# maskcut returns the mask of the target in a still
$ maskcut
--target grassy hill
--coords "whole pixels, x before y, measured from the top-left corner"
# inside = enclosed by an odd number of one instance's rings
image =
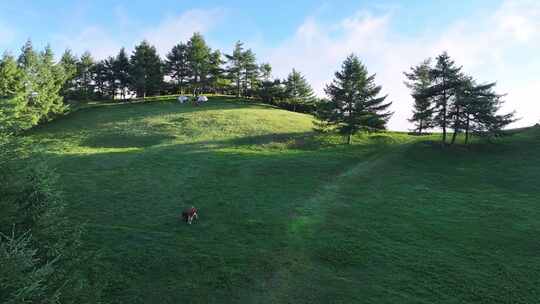
[[[104,105],[85,109],[27,134],[34,157],[44,158],[60,175],[72,220],[87,223],[85,250],[97,251],[102,269],[98,279],[107,283],[104,297],[112,303],[533,303],[540,297],[540,144],[540,129],[529,129],[501,140],[496,144],[478,143],[470,148],[442,149],[430,139],[395,133],[356,136],[352,146],[342,145],[340,137],[312,134],[312,117],[266,106],[232,102],[215,97],[206,105],[198,107],[163,101],[144,104]],[[195,204],[200,210],[200,220],[190,226],[180,222],[178,217],[183,207]]]

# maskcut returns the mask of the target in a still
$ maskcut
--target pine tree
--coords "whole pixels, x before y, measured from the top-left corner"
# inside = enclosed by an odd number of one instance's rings
[[[236,90],[236,96],[239,97],[241,96],[241,89],[242,75],[244,58],[243,42],[238,41],[235,45],[232,55],[226,55],[228,62],[228,70],[229,76],[235,84]]]
[[[163,80],[162,63],[155,47],[150,45],[147,41],[143,41],[138,45],[136,46],[130,60],[130,76],[131,84],[138,97],[143,97],[154,95],[159,93],[161,89]]]
[[[185,84],[187,79],[190,74],[189,64],[188,59],[188,47],[185,43],[181,43],[174,46],[170,52],[166,55],[165,66],[165,74],[171,77],[171,79],[175,81],[177,86],[177,93],[183,94]]]
[[[210,68],[210,57],[211,49],[207,45],[203,37],[200,33],[194,33],[190,39],[187,44],[188,48],[188,55],[189,67],[191,72],[193,92],[196,96],[200,91],[207,78]]]
[[[460,98],[461,106],[462,125],[465,132],[465,144],[469,143],[470,133],[474,133],[485,136],[496,136],[501,134],[504,127],[515,121],[515,112],[504,114],[498,114],[501,107],[504,102],[503,99],[504,95],[498,94],[494,91],[495,83],[477,84],[471,77],[464,84]]]
[[[352,135],[359,131],[377,131],[386,129],[386,123],[393,113],[388,111],[392,102],[384,103],[387,96],[378,97],[382,88],[374,83],[375,75],[369,75],[366,68],[355,55],[351,55],[343,62],[341,71],[335,72],[335,78],[331,84],[327,85],[325,91],[331,100],[321,102],[318,106],[316,116],[326,124],[336,126],[340,133],[348,136],[347,144],[351,144]]]
[[[450,58],[448,54],[445,52],[436,58],[436,64],[430,71],[430,77],[432,80],[432,85],[424,90],[420,97],[434,100],[435,104],[435,116],[434,120],[436,125],[441,128],[443,132],[442,137],[443,144],[446,143],[447,133],[447,129],[451,123],[451,116],[450,109],[455,98],[458,88],[460,87],[462,78],[461,73],[461,67],[456,66],[455,62]]]
[[[223,62],[220,50],[216,50],[211,52],[209,60],[209,73],[207,77],[207,84],[214,92],[217,92],[218,88],[222,86],[226,83],[224,75],[224,71],[222,67]]]
[[[22,52],[18,59],[18,64],[24,75],[24,98],[26,103],[24,107],[24,118],[20,119],[26,122],[25,127],[33,126],[43,121],[47,121],[64,112],[66,108],[63,103],[63,99],[60,93],[66,79],[62,66],[54,62],[54,55],[51,48],[48,45],[43,52],[39,53],[35,52],[31,42],[27,41],[23,47]]]
[[[105,93],[110,99],[114,100],[118,89],[118,81],[116,77],[117,76],[116,69],[117,65],[116,61],[116,57],[111,56],[103,61],[104,71],[105,88],[106,92]]]
[[[258,65],[256,63],[256,57],[254,52],[250,48],[244,52],[242,57],[243,77],[243,86],[244,96],[249,96],[251,91],[253,91],[257,85],[259,69]]]
[[[65,102],[68,99],[72,98],[76,88],[75,77],[76,79],[77,74],[78,58],[68,49],[66,49],[62,56],[61,55],[60,64],[63,69],[63,72],[65,76],[65,83],[62,89],[61,94],[64,98]]]
[[[315,99],[313,91],[311,87],[303,75],[299,72],[293,69],[291,73],[289,74],[285,83],[285,97],[289,103],[293,105],[293,111],[296,111],[297,106],[303,106],[313,104]]]
[[[0,136],[11,133],[14,133],[32,126],[25,117],[24,113],[26,105],[26,100],[24,80],[24,76],[23,72],[18,66],[15,58],[7,53],[5,53],[0,61]]]
[[[419,65],[411,68],[410,73],[404,73],[408,80],[405,83],[408,88],[412,91],[412,97],[414,98],[413,115],[409,120],[411,122],[415,124],[415,130],[419,135],[425,130],[434,127],[433,117],[434,107],[432,99],[428,97],[424,96],[424,92],[432,85],[432,80],[430,76],[431,64],[431,60],[427,59]]]
[[[272,76],[272,66],[268,63],[264,63],[259,66],[261,76],[263,81],[270,81]]]
[[[60,94],[66,79],[62,65],[55,63],[54,54],[51,47],[48,44],[45,49],[39,56],[38,77],[37,97],[33,98],[33,102],[39,110],[40,117],[39,121],[49,121],[59,115],[64,113],[66,109],[61,94]]]
[[[126,98],[127,91],[129,87],[130,75],[130,66],[129,59],[126,52],[124,48],[121,48],[117,56],[116,55],[114,70],[115,77],[118,82],[118,88],[122,97],[122,100],[125,100]]]
[[[87,100],[91,100],[94,96],[93,75],[93,66],[95,65],[95,61],[89,52],[84,52],[81,56],[77,68],[77,74],[76,79],[78,90],[78,99]]]

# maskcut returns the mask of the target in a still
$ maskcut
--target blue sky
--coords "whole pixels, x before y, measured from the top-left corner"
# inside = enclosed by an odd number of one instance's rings
[[[79,54],[88,49],[98,58],[115,54],[122,45],[129,50],[142,39],[149,39],[163,55],[176,43],[186,39],[195,31],[202,32],[212,47],[228,52],[236,40],[241,40],[258,54],[259,61],[272,63],[275,77],[283,77],[294,67],[304,73],[320,96],[324,87],[347,54],[354,53],[360,56],[394,103],[393,108],[396,114],[390,123],[390,128],[403,130],[410,127],[407,122],[412,101],[403,83],[402,72],[427,57],[432,57],[445,50],[470,73],[481,81],[497,81],[500,92],[508,93],[507,110],[516,109],[522,119],[516,126],[527,125],[540,121],[540,101],[536,93],[540,83],[540,1],[526,0],[420,1],[310,1],[306,0],[272,1],[104,1],[19,1],[0,2],[0,51],[7,50],[15,54],[27,38],[31,38],[37,48],[49,43],[57,53],[69,47]]]

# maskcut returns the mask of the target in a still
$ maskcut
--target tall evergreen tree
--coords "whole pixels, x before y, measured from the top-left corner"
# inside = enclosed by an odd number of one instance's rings
[[[206,79],[210,70],[210,56],[211,50],[206,43],[203,37],[200,33],[194,33],[190,39],[187,44],[188,49],[188,53],[189,67],[192,75],[192,85],[194,94],[198,94],[206,81]]]
[[[7,53],[5,53],[0,61],[0,136],[11,133],[15,133],[31,126],[31,124],[25,116],[26,104],[26,98],[24,81],[25,81],[23,72],[18,66],[14,57]]]
[[[211,53],[209,59],[209,73],[207,77],[207,85],[216,93],[219,87],[223,86],[226,82],[224,75],[224,71],[222,67],[223,63],[224,63],[221,54],[220,50],[216,50]]]
[[[461,84],[462,78],[460,66],[459,68],[446,52],[445,52],[436,58],[436,64],[430,71],[430,77],[432,81],[432,85],[424,90],[424,94],[420,97],[434,100],[435,104],[435,116],[434,120],[437,126],[442,129],[442,142],[446,144],[447,133],[447,129],[450,125],[450,120],[451,116],[450,109],[455,99],[457,91]]]
[[[419,135],[425,130],[434,127],[433,117],[434,111],[434,106],[431,98],[424,96],[424,92],[433,85],[430,74],[431,66],[431,60],[427,59],[419,65],[411,68],[409,73],[404,73],[408,80],[405,83],[407,87],[411,90],[413,99],[414,97],[413,116],[408,120],[415,124],[415,130]]]
[[[114,71],[115,77],[118,83],[118,88],[123,101],[126,99],[127,91],[129,87],[130,75],[130,66],[129,59],[126,52],[124,48],[121,48],[118,54],[115,59]]]
[[[289,74],[285,83],[285,96],[287,100],[293,107],[293,111],[296,111],[298,105],[306,105],[313,104],[315,99],[313,91],[311,87],[303,75],[299,72],[293,69],[291,73]]]
[[[166,55],[165,64],[165,74],[169,76],[172,80],[176,82],[177,90],[176,88],[177,93],[183,93],[185,85],[187,79],[190,74],[190,69],[188,58],[188,47],[185,43],[181,43],[174,46],[170,52]]]
[[[65,107],[60,93],[65,81],[64,69],[54,61],[54,55],[51,48],[48,45],[43,52],[38,53],[34,50],[31,42],[27,41],[23,47],[21,54],[18,59],[19,66],[23,72],[25,89],[24,97],[26,101],[25,110],[26,115],[24,120],[28,122],[28,126],[34,126],[40,122],[49,120],[65,111]]]
[[[130,60],[130,74],[131,84],[138,97],[144,97],[157,94],[160,92],[163,80],[162,63],[155,47],[150,45],[147,41],[143,40],[140,44],[136,46]]]
[[[118,73],[116,71],[117,66],[118,66],[116,62],[116,57],[111,56],[104,60],[105,75],[106,87],[107,91],[106,93],[109,97],[110,99],[114,100],[118,90],[118,82],[119,82],[117,78]]]
[[[263,81],[270,81],[272,76],[272,66],[268,63],[264,63],[259,66],[261,76]]]
[[[459,131],[464,129],[465,133],[465,144],[468,143],[471,133],[487,136],[496,136],[500,134],[505,126],[515,121],[515,112],[503,114],[498,113],[504,101],[503,100],[504,95],[498,94],[494,91],[495,83],[477,84],[471,77],[465,83],[460,95],[460,105],[461,109],[459,130],[455,130],[455,134]]]
[[[256,57],[254,52],[250,48],[244,52],[243,56],[242,61],[243,71],[243,86],[244,96],[249,96],[252,91],[254,90],[257,85],[259,73],[259,68],[256,62]]]
[[[243,42],[237,41],[234,48],[232,55],[226,55],[228,62],[228,70],[229,76],[235,84],[236,94],[237,98],[241,96],[241,89],[242,75],[244,63],[244,55]]]
[[[76,78],[79,94],[79,99],[88,100],[94,98],[94,88],[93,81],[94,75],[93,71],[95,62],[91,54],[87,51],[82,54],[78,63],[77,70],[77,74]]]
[[[46,46],[45,50],[39,55],[38,76],[38,83],[36,92],[37,96],[32,98],[32,103],[39,109],[40,117],[39,121],[50,121],[55,117],[65,112],[66,106],[64,105],[63,98],[60,94],[66,79],[62,65],[55,63],[54,54],[50,46]]]
[[[60,64],[63,70],[65,77],[65,83],[62,89],[61,94],[64,98],[64,102],[72,98],[75,91],[77,85],[75,81],[77,74],[78,58],[72,53],[70,49],[66,49],[62,55],[60,60]]]
[[[391,102],[385,103],[386,96],[379,97],[382,87],[376,85],[374,81],[376,75],[369,75],[366,68],[355,55],[349,55],[342,65],[341,71],[335,72],[335,78],[331,84],[327,85],[325,91],[331,100],[321,102],[319,106],[316,114],[319,119],[330,125],[336,126],[340,133],[347,135],[347,141],[349,145],[352,139],[352,135],[359,131],[374,131],[385,130],[387,121],[393,113],[388,111]]]

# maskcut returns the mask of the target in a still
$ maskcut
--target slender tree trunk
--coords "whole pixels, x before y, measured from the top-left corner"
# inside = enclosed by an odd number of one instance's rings
[[[458,133],[459,133],[460,127],[460,108],[458,107],[456,107],[455,123],[454,128],[454,133],[452,137],[451,145],[453,145],[454,144]]]
[[[447,102],[448,102],[446,90],[446,80],[443,76],[443,110],[442,108],[443,116],[442,127],[443,131],[443,135],[442,140],[444,146],[446,142],[446,133],[447,111]]]
[[[465,133],[465,145],[469,144],[468,143],[469,137],[470,119],[470,118],[467,114],[467,119]]]
[[[419,131],[418,129],[419,135],[422,135],[423,127],[423,120],[420,120]]]
[[[237,97],[240,97],[241,93],[240,79],[241,77],[239,72],[237,75]]]
[[[351,145],[352,141],[352,133],[351,131],[348,135],[347,144],[350,145]]]

